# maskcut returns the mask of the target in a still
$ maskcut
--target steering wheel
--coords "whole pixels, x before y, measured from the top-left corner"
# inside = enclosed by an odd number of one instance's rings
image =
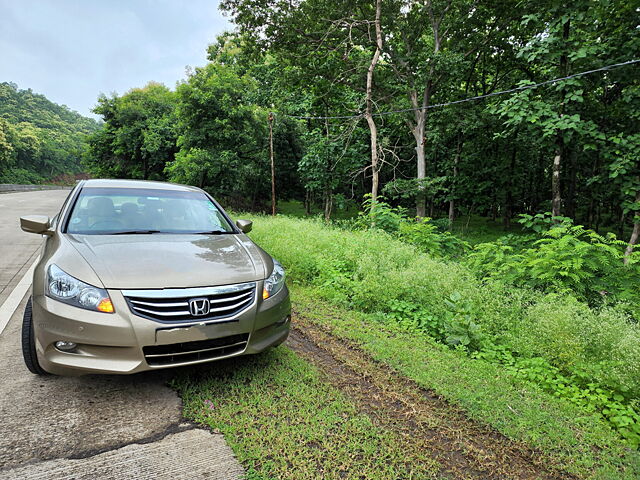
[[[108,230],[114,228],[121,228],[125,225],[119,220],[113,219],[109,219],[107,220],[100,220],[95,222],[88,227],[92,230]]]

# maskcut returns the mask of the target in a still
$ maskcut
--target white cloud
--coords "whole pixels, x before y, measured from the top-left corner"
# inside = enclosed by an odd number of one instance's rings
[[[164,83],[171,88],[184,76],[185,66],[203,65],[206,61],[206,47],[223,31],[233,28],[217,9],[217,2],[210,0],[21,0],[0,0],[0,81],[13,81],[21,88],[30,88],[58,103],[64,104],[88,116],[100,93],[124,92],[134,87],[140,87],[152,80]]]

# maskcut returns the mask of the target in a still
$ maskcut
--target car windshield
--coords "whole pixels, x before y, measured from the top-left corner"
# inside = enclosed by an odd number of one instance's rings
[[[233,228],[215,204],[203,192],[154,189],[126,188],[83,188],[73,208],[67,226],[67,233],[78,234],[91,234],[98,235],[170,233],[204,233],[211,234],[234,233]]]

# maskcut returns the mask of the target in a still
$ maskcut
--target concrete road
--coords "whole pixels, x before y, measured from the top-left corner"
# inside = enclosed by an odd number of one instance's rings
[[[69,191],[43,191],[4,194],[0,195],[0,329],[6,324],[0,335],[0,479],[65,478],[73,479],[116,478],[182,479],[201,478],[227,480],[242,477],[243,471],[221,435],[215,435],[184,422],[181,417],[181,403],[176,394],[166,386],[167,373],[154,372],[129,376],[41,377],[30,374],[23,363],[19,336],[24,305],[29,295],[29,276],[25,274],[38,255],[42,239],[39,235],[28,234],[20,231],[18,217],[25,214],[56,214]]]

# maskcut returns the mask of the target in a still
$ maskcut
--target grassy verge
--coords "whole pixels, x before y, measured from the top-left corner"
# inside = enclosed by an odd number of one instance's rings
[[[222,432],[240,461],[247,470],[249,479],[353,479],[436,478],[440,466],[424,452],[410,450],[401,436],[374,426],[369,417],[358,412],[355,406],[339,391],[321,379],[317,370],[286,348],[278,348],[262,355],[219,362],[207,367],[180,372],[173,382],[183,399],[185,416],[214,430]]]
[[[489,424],[510,438],[524,442],[542,452],[552,463],[563,466],[564,471],[586,478],[633,479],[640,477],[640,456],[623,444],[611,429],[596,417],[567,402],[539,390],[531,383],[509,376],[496,365],[480,360],[472,359],[462,352],[452,350],[431,340],[428,336],[412,334],[388,324],[382,324],[369,315],[346,309],[322,300],[316,289],[294,284],[293,289],[295,309],[308,320],[330,328],[333,334],[356,343],[375,359],[389,365],[424,388],[431,389],[465,410],[470,417]]]
[[[407,337],[392,348],[371,330],[372,338],[361,343],[375,342],[380,349],[386,349],[387,362],[398,368],[400,359],[406,359],[402,373],[458,403],[474,417],[494,426],[509,437],[526,442],[566,463],[569,470],[580,474],[619,478],[618,467],[632,478],[640,472],[637,452],[627,446],[595,410],[578,405],[569,398],[558,398],[533,377],[544,375],[535,362],[553,365],[567,377],[580,374],[596,399],[607,396],[608,387],[623,393],[619,396],[630,405],[637,401],[640,383],[640,330],[623,313],[613,309],[592,309],[569,296],[536,292],[507,285],[498,281],[480,282],[464,264],[430,257],[409,245],[378,231],[347,231],[329,227],[320,222],[282,217],[262,217],[256,220],[253,238],[284,264],[294,282],[313,288],[313,296],[331,305],[365,315],[374,330],[386,325]],[[528,378],[515,379],[508,368],[498,362],[469,358],[469,352],[455,351],[430,339],[431,331],[439,332],[438,340],[448,335],[475,340],[484,349],[496,345],[533,364],[526,372]],[[380,356],[382,351],[368,346],[370,353]],[[427,360],[438,367],[426,370]],[[451,362],[459,372],[448,367]],[[351,322],[344,325],[346,333]]]

